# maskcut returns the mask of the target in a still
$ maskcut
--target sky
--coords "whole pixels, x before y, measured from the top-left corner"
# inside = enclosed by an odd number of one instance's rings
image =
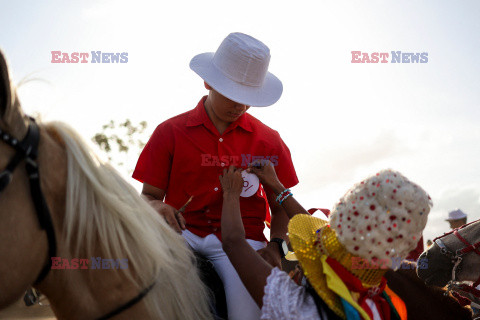
[[[449,230],[445,219],[449,210],[459,208],[468,214],[470,221],[480,218],[480,79],[480,61],[477,56],[480,51],[480,3],[476,1],[455,2],[442,0],[410,1],[271,1],[125,1],[121,0],[51,1],[0,1],[0,46],[8,57],[15,83],[25,80],[18,91],[26,113],[40,114],[44,121],[57,120],[69,123],[88,140],[111,120],[147,121],[149,134],[160,123],[173,116],[194,108],[206,91],[201,80],[188,66],[191,58],[198,53],[215,51],[222,40],[231,32],[243,32],[255,37],[269,46],[271,53],[270,71],[282,80],[284,89],[281,99],[269,108],[250,108],[248,112],[279,132],[290,149],[300,183],[292,191],[305,208],[318,207],[331,209],[336,201],[356,182],[384,168],[396,169],[424,188],[431,196],[434,203],[424,235],[428,240]],[[51,51],[74,52],[128,52],[128,64],[53,64]],[[352,63],[352,50],[369,53],[398,51],[428,54],[428,63]],[[130,152],[125,167],[118,168],[137,189],[142,187],[127,175],[135,165],[138,153]]]

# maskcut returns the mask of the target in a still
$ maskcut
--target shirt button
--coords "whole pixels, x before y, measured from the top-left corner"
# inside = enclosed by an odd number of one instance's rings
[[[216,228],[213,228],[214,233],[215,232],[219,229],[215,227]]]
[[[219,142],[223,142],[223,138],[219,138]]]
[[[206,221],[210,224],[212,221],[210,220]]]
[[[215,186],[214,191],[218,191],[218,187],[216,187]]]
[[[210,209],[207,209],[206,211],[207,213],[210,212]]]
[[[222,162],[221,165],[223,168],[225,165],[225,163]]]

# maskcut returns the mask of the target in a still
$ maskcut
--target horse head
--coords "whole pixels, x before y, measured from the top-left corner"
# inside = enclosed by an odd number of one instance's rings
[[[50,258],[48,254],[48,240],[45,232],[40,226],[30,192],[29,179],[25,167],[25,158],[11,171],[7,167],[18,151],[9,143],[22,141],[27,136],[29,119],[23,112],[14,86],[10,74],[5,55],[0,50],[0,128],[3,132],[0,136],[0,236],[0,291],[0,309],[10,304],[19,298],[29,286],[33,284]],[[57,215],[62,209],[62,202],[56,199],[64,199],[66,163],[63,150],[42,128],[40,134],[41,138],[38,147],[38,163],[49,163],[49,166],[40,166],[41,187],[45,192],[45,200],[52,213],[53,221],[59,231]]]
[[[425,262],[420,269],[421,263],[417,268],[417,275],[428,284],[442,287],[448,284],[451,280],[458,281],[475,281],[479,278],[480,252],[478,248],[480,240],[480,220],[476,222],[466,225],[457,230],[437,238],[433,245],[422,254],[418,259]]]

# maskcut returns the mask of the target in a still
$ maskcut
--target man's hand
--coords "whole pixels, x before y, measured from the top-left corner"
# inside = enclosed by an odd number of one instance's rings
[[[232,196],[238,198],[242,192],[244,181],[241,174],[242,170],[241,168],[238,169],[231,165],[228,169],[223,169],[223,176],[219,176],[219,177],[223,191],[224,196]]]
[[[186,222],[182,214],[177,210],[173,207],[167,204],[160,200],[148,200],[149,204],[159,213],[163,216],[167,223],[177,232],[181,234],[186,228],[185,226]]]
[[[269,242],[266,247],[257,251],[258,254],[267,262],[274,267],[279,267],[277,268],[282,269],[281,258],[280,252],[278,246],[278,244],[274,242]]]
[[[173,207],[163,202],[165,195],[165,190],[159,188],[148,184],[144,182],[142,191],[141,195],[143,199],[148,202],[152,208],[156,211],[163,216],[166,221],[173,229],[179,233],[186,229],[186,222],[184,218],[180,212]]]

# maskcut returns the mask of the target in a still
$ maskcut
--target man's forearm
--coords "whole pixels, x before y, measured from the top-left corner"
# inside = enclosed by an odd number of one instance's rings
[[[140,196],[148,203],[152,202],[150,201],[158,200],[163,201],[163,199],[159,199],[154,196],[149,194],[141,193]]]

